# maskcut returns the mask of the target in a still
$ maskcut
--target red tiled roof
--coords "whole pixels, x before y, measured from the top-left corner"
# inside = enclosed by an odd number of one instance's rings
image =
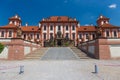
[[[20,20],[21,21],[20,17],[17,15],[14,16],[8,19],[11,20]]]
[[[76,19],[71,18],[67,16],[54,16],[50,17],[42,20],[45,21],[76,21]]]
[[[9,24],[5,26],[1,26],[0,28],[6,29],[17,28],[17,26],[13,24]]]
[[[93,26],[81,26],[78,28],[79,29],[77,30],[82,32],[83,30],[83,32],[92,31],[96,31],[96,28]]]
[[[23,32],[34,32],[39,31],[39,27],[35,26],[29,26],[25,27],[27,26],[22,26],[21,29]]]
[[[104,24],[99,27],[104,27],[109,28],[107,27],[117,28],[119,26],[115,26],[110,24]]]

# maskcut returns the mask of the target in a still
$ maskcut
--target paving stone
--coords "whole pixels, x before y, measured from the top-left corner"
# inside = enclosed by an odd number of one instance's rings
[[[55,47],[53,48],[49,48],[48,50],[41,59],[42,60],[78,60],[79,59],[77,55],[76,56],[74,52],[72,52],[72,50],[68,47]]]

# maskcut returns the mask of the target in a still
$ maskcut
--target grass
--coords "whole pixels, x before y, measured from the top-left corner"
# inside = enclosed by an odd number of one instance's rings
[[[3,51],[4,47],[4,45],[0,43],[0,53]]]

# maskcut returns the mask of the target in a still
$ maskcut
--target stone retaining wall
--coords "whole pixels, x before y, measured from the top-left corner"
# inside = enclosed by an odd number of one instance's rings
[[[79,44],[78,47],[79,48],[86,53],[91,56],[98,59],[113,59],[120,58],[120,39],[104,39],[100,38],[102,39],[98,39],[91,41],[89,41],[82,43]]]
[[[14,38],[10,39],[0,39],[0,43],[4,44],[6,46],[5,49],[7,46],[8,52],[7,54],[3,49],[3,51],[0,55],[0,59],[4,59],[15,60],[24,59],[24,56],[39,48],[41,46],[39,45],[38,44],[27,41],[22,40],[24,39],[16,38],[12,39]]]

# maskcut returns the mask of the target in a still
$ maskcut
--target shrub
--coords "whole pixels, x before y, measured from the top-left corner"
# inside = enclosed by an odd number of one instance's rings
[[[4,45],[0,43],[0,53],[3,51],[4,47]]]
[[[69,46],[69,42],[66,42],[65,45],[66,47]]]

